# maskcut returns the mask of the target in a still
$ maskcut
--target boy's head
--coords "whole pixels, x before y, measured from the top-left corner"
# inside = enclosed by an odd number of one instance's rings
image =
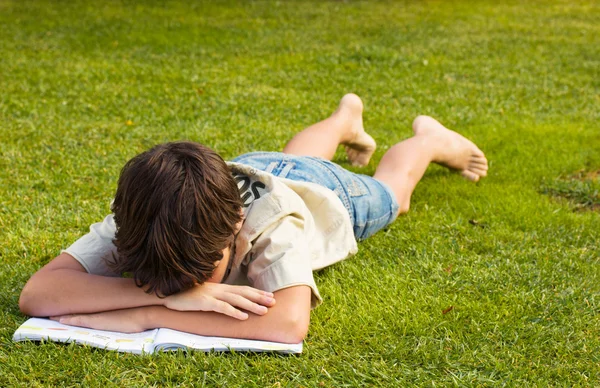
[[[109,265],[118,273],[130,272],[139,286],[147,286],[147,292],[155,292],[159,295],[167,296],[191,287],[196,283],[202,283],[211,277],[217,262],[221,260],[223,250],[232,244],[237,225],[241,220],[241,202],[237,185],[227,165],[216,152],[200,144],[191,142],[176,142],[159,145],[138,155],[126,163],[122,170],[112,208],[117,229],[114,242],[119,256]]]

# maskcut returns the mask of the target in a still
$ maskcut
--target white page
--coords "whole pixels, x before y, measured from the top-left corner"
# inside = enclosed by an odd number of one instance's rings
[[[303,346],[302,342],[295,344],[289,344],[274,342],[251,340],[220,337],[213,337],[201,336],[169,329],[161,328],[157,334],[155,340],[155,350],[175,350],[179,348],[192,348],[197,350],[208,351],[214,350],[219,351],[228,351],[231,349],[238,351],[253,351],[257,352],[266,351],[274,351],[284,353],[301,353]]]
[[[132,334],[90,329],[66,325],[48,319],[30,318],[16,331],[13,337],[13,341],[22,341],[28,339],[35,341],[48,338],[53,341],[60,342],[75,342],[109,350],[114,350],[139,354],[144,353],[153,353],[154,342],[158,329],[151,330]]]

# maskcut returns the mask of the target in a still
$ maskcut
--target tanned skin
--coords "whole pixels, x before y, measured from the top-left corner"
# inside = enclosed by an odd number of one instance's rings
[[[222,260],[214,264],[218,267],[209,281],[185,291],[163,298],[150,294],[135,285],[133,279],[105,277],[89,274],[77,260],[68,254],[61,254],[37,272],[29,281],[22,292],[19,303],[22,313],[33,316],[46,316],[69,325],[124,332],[135,332],[162,327],[203,335],[232,337],[295,343],[302,341],[308,331],[311,305],[311,288],[303,285],[290,287],[271,293],[244,286],[233,286],[220,283],[227,267],[229,252],[225,250]],[[458,171],[467,179],[475,182],[487,175],[488,164],[484,154],[476,145],[459,134],[448,129],[430,116],[418,116],[413,123],[414,136],[390,148],[383,157],[373,177],[391,187],[400,206],[400,214],[408,211],[413,190],[422,177],[428,165],[433,162]],[[354,165],[365,166],[375,150],[375,141],[364,131],[362,118],[363,104],[359,97],[349,93],[342,98],[338,108],[330,117],[305,129],[294,137],[284,148],[284,153],[319,157],[330,160],[340,144],[345,145],[349,159]]]

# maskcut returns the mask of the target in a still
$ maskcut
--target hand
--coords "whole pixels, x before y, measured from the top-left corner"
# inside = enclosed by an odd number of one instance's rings
[[[145,319],[144,308],[133,308],[131,309],[117,310],[88,314],[75,314],[51,317],[49,318],[63,324],[94,329],[128,333],[135,333],[147,330]]]
[[[242,309],[258,315],[263,315],[267,313],[268,307],[272,307],[276,303],[272,293],[263,291],[247,286],[236,286],[217,283],[213,283],[205,282],[204,284],[196,285],[191,289],[166,297],[163,303],[169,309],[181,311],[212,311],[230,316],[237,319],[244,320],[248,318],[248,314],[238,309]]]

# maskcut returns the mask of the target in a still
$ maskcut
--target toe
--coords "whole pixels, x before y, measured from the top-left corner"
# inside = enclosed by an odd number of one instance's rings
[[[487,169],[483,169],[472,167],[473,168],[469,168],[469,172],[470,171],[480,176],[480,177],[484,177],[487,176]]]
[[[473,152],[470,157],[470,159],[475,160],[487,160],[484,153],[479,150],[479,152]]]
[[[485,159],[485,154],[479,148],[475,146],[475,148],[473,152],[473,156],[483,158]]]
[[[469,161],[471,163],[469,164],[483,165],[487,166],[488,164],[488,162],[486,158],[484,157],[471,157]]]
[[[479,180],[480,176],[473,172],[468,170],[463,170],[461,173],[462,176],[471,181],[476,182]]]
[[[470,169],[475,168],[487,171],[489,168],[487,163],[479,161],[470,161],[468,169]]]

